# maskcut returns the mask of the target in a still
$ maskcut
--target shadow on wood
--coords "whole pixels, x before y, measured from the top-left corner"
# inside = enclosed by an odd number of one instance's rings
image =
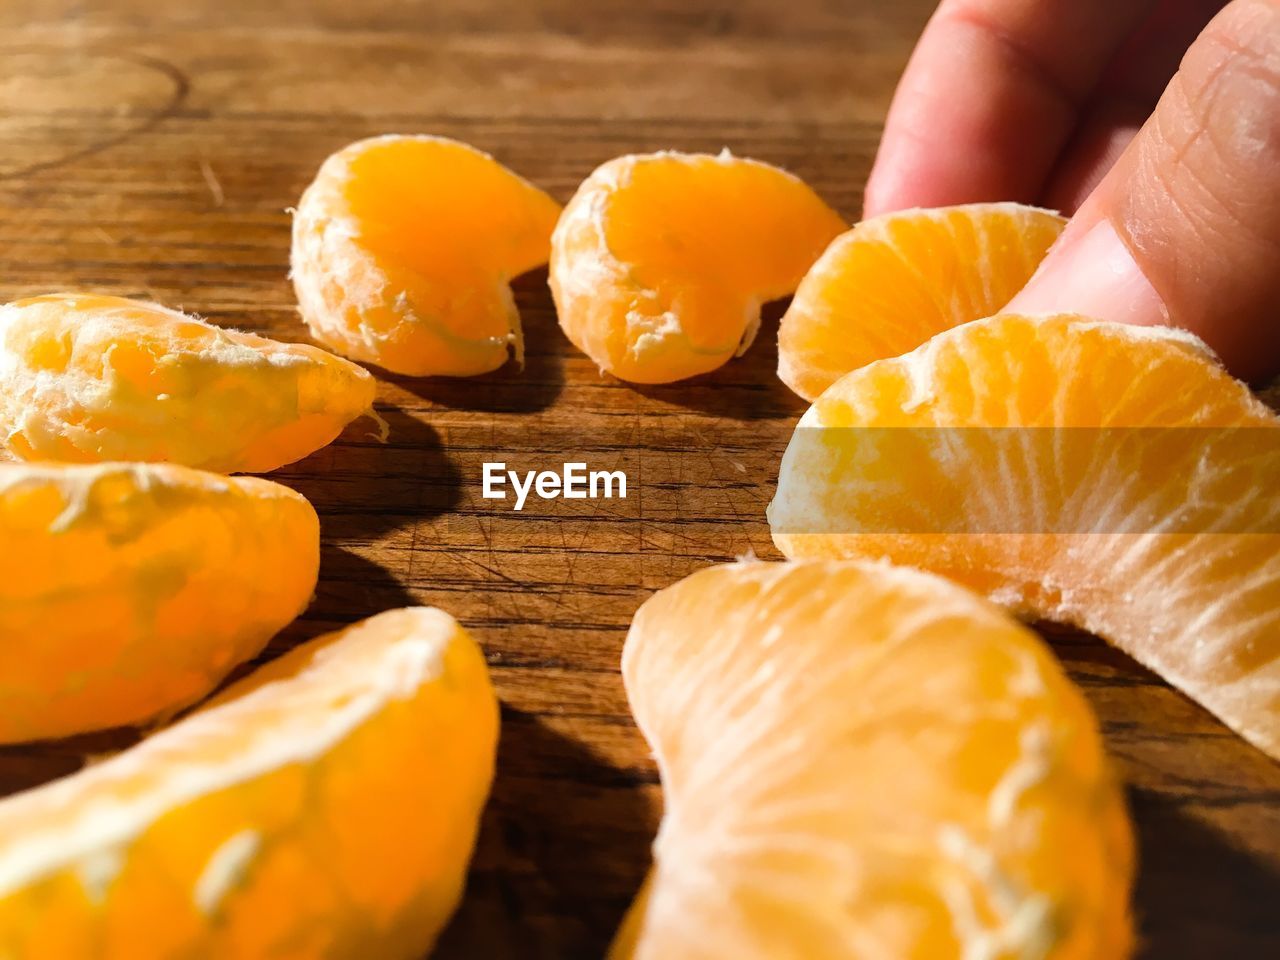
[[[520,958],[524,960],[571,960],[601,957],[647,869],[649,849],[657,823],[659,789],[651,772],[609,769],[580,744],[549,729],[536,716],[504,706],[497,772],[463,903],[432,957],[439,960]]]
[[[249,666],[237,671],[237,675],[247,672],[254,665],[272,659],[289,649],[322,634],[390,609],[419,605],[418,601],[381,565],[349,550],[335,545],[322,543],[320,576],[315,597],[306,611],[272,640],[262,654]]]
[[[369,543],[414,522],[450,512],[460,499],[459,474],[446,453],[436,430],[421,418],[391,405],[378,410],[390,430],[385,444],[377,438],[377,425],[366,418],[351,425],[337,441],[298,463],[270,474],[269,478],[286,484],[308,498],[320,516],[322,539]]]
[[[1134,900],[1139,942],[1138,956],[1150,960],[1200,960],[1211,957],[1280,957],[1280,916],[1275,908],[1280,901],[1280,872],[1272,865],[1233,844],[1210,825],[1185,811],[1176,800],[1152,791],[1131,788],[1129,796],[1138,835],[1139,872]],[[1241,803],[1267,803],[1266,798],[1254,798]]]

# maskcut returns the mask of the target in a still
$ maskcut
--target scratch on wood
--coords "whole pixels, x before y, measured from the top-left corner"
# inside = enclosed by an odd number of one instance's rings
[[[214,202],[215,206],[219,207],[223,206],[225,198],[223,188],[212,167],[207,159],[202,158],[199,164],[200,170]]]

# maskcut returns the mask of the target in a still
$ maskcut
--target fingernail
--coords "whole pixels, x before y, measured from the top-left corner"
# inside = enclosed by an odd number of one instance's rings
[[[1069,226],[1027,285],[1006,306],[1004,311],[1030,314],[1053,313],[1076,313],[1105,321],[1141,325],[1168,324],[1169,316],[1164,304],[1109,221],[1105,217],[1082,231]]]

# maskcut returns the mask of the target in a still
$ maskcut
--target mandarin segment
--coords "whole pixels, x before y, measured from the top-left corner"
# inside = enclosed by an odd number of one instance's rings
[[[0,956],[50,960],[92,956],[106,960],[147,960],[182,957],[408,960],[423,957],[458,902],[494,764],[499,712],[482,653],[454,619],[437,609],[415,608],[388,612],[297,648],[225,692],[214,702],[132,749],[66,778],[0,803]]]
[[[946,329],[996,313],[1025,285],[1067,222],[1054,212],[1012,203],[983,203],[940,208],[898,211],[863,221],[833,241],[801,282],[779,326],[778,376],[796,393],[811,401],[840,377],[873,361],[906,353]]]
[[[776,545],[789,557],[881,557],[943,573],[1026,615],[1080,626],[1108,640],[1193,698],[1271,756],[1280,758],[1280,503],[1273,488],[1280,466],[1280,419],[1223,369],[1200,341],[1183,331],[1109,324],[1074,316],[1028,317],[1005,315],[956,327],[901,358],[879,361],[836,381],[803,416],[784,458],[769,517]]]
[[[319,529],[315,512],[305,498],[283,486],[257,478],[227,478],[172,465],[116,464],[73,466],[0,464],[0,723],[0,743],[47,738],[145,721],[188,705],[204,695],[240,663],[253,656],[309,603],[318,577]]]
[[[329,157],[301,198],[293,223],[292,278],[303,318],[316,338],[346,356],[410,376],[479,374],[501,367],[512,353],[519,362],[523,356],[522,334],[509,279],[547,263],[550,235],[561,208],[551,197],[472,146],[442,137],[389,135],[355,142]]]
[[[663,153],[619,157],[594,170],[567,205],[553,234],[549,279],[562,329],[571,341],[605,371],[635,383],[666,383],[714,370],[749,347],[759,327],[761,303],[790,294],[824,246],[846,226],[839,216],[797,177],[767,164],[725,153],[718,155]]]
[[[285,343],[218,327],[159,305],[116,297],[69,293],[28,298],[0,307],[0,440],[20,459],[83,462],[122,460],[175,463],[218,472],[266,472],[304,457],[332,441],[350,421],[371,413],[375,389],[373,378],[360,367],[311,345]]]
[[[614,943],[612,960],[892,957],[901,960],[1036,957],[1048,960],[1112,960],[1128,956],[1131,943],[1128,897],[1134,868],[1131,829],[1088,705],[1037,637],[982,600],[935,576],[880,564],[832,561],[807,563],[738,563],[704,570],[658,593],[639,608],[624,647],[623,672],[630,705],[658,763],[666,801],[650,876]]]

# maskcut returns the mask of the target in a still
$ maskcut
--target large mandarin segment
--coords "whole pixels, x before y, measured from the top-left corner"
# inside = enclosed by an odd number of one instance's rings
[[[553,234],[549,277],[561,326],[570,340],[602,369],[622,379],[642,383],[666,383],[714,370],[749,347],[759,327],[761,303],[790,294],[827,243],[846,225],[803,181],[776,167],[746,158],[666,152],[618,157],[593,171],[566,207]]]
[[[903,357],[879,361],[838,380],[803,415],[784,458],[769,516],[775,542],[788,557],[880,557],[942,573],[1026,615],[1076,625],[1107,639],[1203,705],[1262,750],[1280,758],[1280,501],[1274,489],[1280,470],[1280,419],[1226,372],[1199,341],[1184,332],[1103,323],[1076,316],[1031,317],[1003,315],[957,327]]]
[[[135,747],[58,782],[0,801],[0,955],[28,960],[159,960],[178,957],[234,958],[238,960],[416,960],[426,954],[458,901],[494,766],[499,711],[480,649],[452,618],[437,609],[394,610],[299,647],[228,689],[216,701]]]
[[[612,960],[654,960],[888,957],[900,960],[1029,957],[1057,960],[1114,960],[1128,956],[1131,941],[1128,901],[1133,872],[1132,832],[1088,705],[1038,638],[981,599],[932,575],[882,564],[830,561],[807,563],[742,563],[706,569],[656,594],[638,610],[624,648],[623,673],[632,709],[658,763],[666,802],[651,874],[615,942]]]
[[[237,665],[260,652],[271,637],[307,607],[317,582],[320,527],[314,510],[303,497],[281,485],[257,478],[227,478],[172,465],[110,464],[83,466],[0,464],[0,739],[0,743],[39,739],[146,721],[190,704],[206,694]]]
[[[304,457],[332,441],[348,423],[372,411],[375,389],[373,378],[360,367],[314,346],[281,342],[216,326],[155,304],[116,297],[69,293],[26,298],[0,307],[0,441],[20,459],[86,462],[121,460],[169,462],[225,473],[269,471]]]
[[[898,211],[863,221],[833,241],[801,282],[779,326],[778,376],[799,395],[811,401],[840,377],[873,361],[906,353],[948,328],[992,315],[1005,306],[1031,276],[1067,222],[1054,212],[1012,203],[983,203],[941,208]]]
[[[299,202],[293,223],[292,276],[303,319],[318,340],[349,357],[405,375],[473,375],[499,368],[513,353],[518,362],[523,356],[522,332],[509,280],[547,262],[551,232],[561,208],[552,198],[478,149],[444,137],[391,135],[354,142],[328,158]]]

